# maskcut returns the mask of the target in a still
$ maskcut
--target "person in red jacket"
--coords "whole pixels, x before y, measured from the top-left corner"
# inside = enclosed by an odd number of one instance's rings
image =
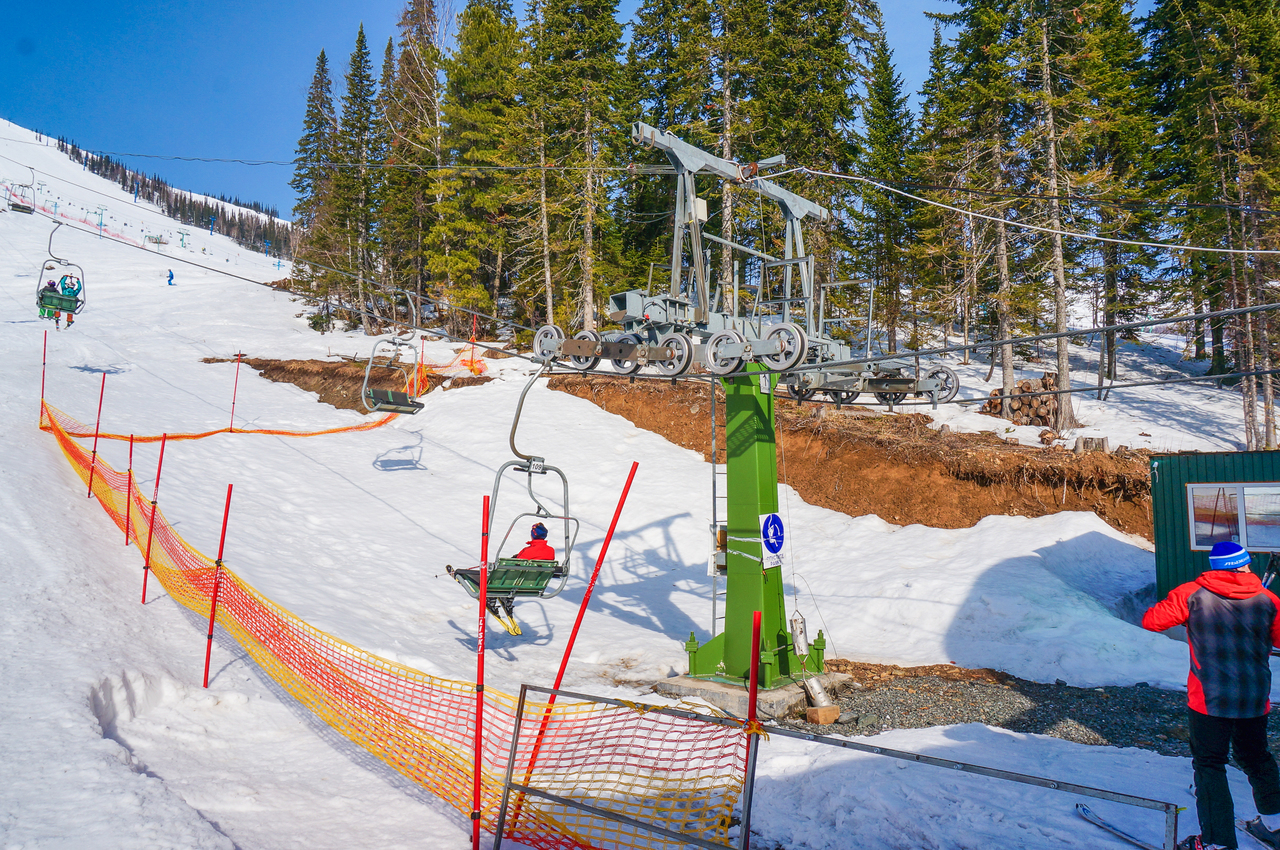
[[[1166,598],[1145,612],[1141,626],[1154,632],[1185,624],[1190,653],[1188,681],[1188,722],[1200,835],[1187,837],[1178,847],[1196,850],[1237,847],[1234,807],[1225,773],[1230,751],[1248,778],[1259,816],[1245,824],[1246,831],[1266,844],[1280,849],[1280,772],[1266,740],[1271,678],[1269,663],[1270,647],[1280,645],[1280,600],[1249,570],[1250,556],[1237,542],[1219,542],[1209,554],[1210,569],[1191,582],[1175,587]]]
[[[537,522],[531,528],[531,540],[521,551],[516,554],[516,559],[555,561],[556,557],[554,549],[546,542],[548,531],[544,524]]]

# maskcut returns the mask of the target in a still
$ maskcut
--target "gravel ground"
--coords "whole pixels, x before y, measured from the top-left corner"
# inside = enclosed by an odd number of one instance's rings
[[[842,711],[839,722],[825,726],[809,725],[801,719],[785,720],[786,725],[821,734],[874,735],[887,730],[978,722],[1015,731],[1042,734],[1085,744],[1144,748],[1165,755],[1190,757],[1187,739],[1185,692],[1164,690],[1141,684],[1131,687],[1079,688],[1066,685],[1037,683],[989,671],[965,671],[978,674],[974,679],[910,674],[891,677],[879,683],[844,682],[832,696]],[[1280,753],[1280,712],[1272,712],[1268,734],[1273,752]]]

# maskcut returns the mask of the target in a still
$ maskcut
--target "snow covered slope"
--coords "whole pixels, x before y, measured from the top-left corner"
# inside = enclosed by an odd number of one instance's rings
[[[48,336],[45,396],[53,406],[92,423],[104,374],[103,430],[142,434],[209,430],[230,423],[235,363],[202,363],[203,358],[366,356],[373,342],[357,335],[312,333],[298,301],[258,284],[286,275],[273,262],[203,233],[154,251],[62,228],[53,251],[85,267],[88,307],[71,330],[56,331],[34,313],[36,276],[52,227],[49,217],[0,213],[0,353],[7,367],[0,407],[0,622],[6,650],[0,658],[0,847],[302,848],[466,846],[470,822],[318,724],[224,639],[215,642],[211,688],[200,688],[205,627],[157,591],[140,606],[141,557],[85,493],[50,437],[36,428],[45,332]],[[492,360],[495,382],[427,395],[425,411],[374,431],[302,439],[238,434],[168,445],[158,502],[187,542],[215,552],[226,484],[235,485],[225,559],[271,599],[344,641],[438,675],[467,679],[474,674],[474,603],[445,575],[443,566],[475,563],[481,500],[509,452],[506,435],[528,366]],[[868,661],[993,666],[1027,678],[1084,685],[1150,683],[1179,688],[1185,677],[1185,646],[1123,622],[1113,610],[1153,581],[1153,559],[1143,542],[1118,533],[1091,514],[989,518],[971,529],[941,530],[849,517],[805,504],[784,487],[783,512],[789,526],[788,580],[809,623],[826,630],[834,654]],[[585,622],[566,685],[579,690],[653,701],[646,683],[684,670],[687,634],[709,635],[710,599],[704,564],[711,473],[701,458],[582,400],[538,386],[529,395],[517,441],[567,471],[582,528],[574,577],[562,597],[518,606],[525,635],[488,634],[490,686],[514,691],[522,681],[549,685],[631,461],[641,466]],[[791,848],[1016,846],[1023,847],[1119,846],[1076,818],[1063,795],[777,741],[763,746],[755,825],[765,838]],[[1085,747],[977,726],[894,732],[880,743],[1185,802],[1189,765],[1143,751]],[[314,430],[364,421],[292,386],[262,381],[245,367],[239,377],[236,426]],[[1194,416],[1164,416],[1181,394],[1085,409],[1104,426],[1131,415],[1133,429],[1163,434],[1171,447],[1214,446],[1237,438],[1199,432],[1233,396],[1208,389]],[[0,131],[0,164],[32,163],[62,203],[89,209],[117,190],[11,126]],[[159,230],[173,225],[141,205],[118,216],[121,228]],[[144,492],[153,487],[157,445],[137,447],[132,466]],[[104,441],[99,454],[119,470],[128,466],[127,443]],[[1153,814],[1106,812],[1155,836]],[[449,349],[434,343],[427,356],[443,360]]]

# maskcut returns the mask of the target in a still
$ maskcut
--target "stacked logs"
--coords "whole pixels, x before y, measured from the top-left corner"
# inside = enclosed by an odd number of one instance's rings
[[[1013,395],[1008,400],[1008,417],[1015,425],[1026,425],[1053,426],[1056,417],[1058,405],[1058,395],[1036,395],[1036,393],[1057,390],[1057,373],[1044,373],[1041,379],[1023,380],[1014,384]],[[991,398],[981,407],[980,412],[995,416],[1002,416],[1001,403],[1002,390],[998,388],[991,391]]]

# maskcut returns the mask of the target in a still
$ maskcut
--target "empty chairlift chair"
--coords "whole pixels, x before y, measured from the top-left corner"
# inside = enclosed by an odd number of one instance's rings
[[[368,361],[362,391],[362,402],[368,411],[407,414],[415,414],[424,408],[424,404],[417,401],[408,394],[412,380],[403,366],[398,365],[400,349],[408,349],[412,359],[412,367],[415,383],[418,372],[418,360],[417,351],[411,343],[398,339],[391,338],[380,340],[376,343]],[[400,372],[404,377],[405,391],[382,389],[370,387],[370,376],[375,365]],[[392,349],[391,355],[385,364],[376,364],[378,349],[386,345]]]

